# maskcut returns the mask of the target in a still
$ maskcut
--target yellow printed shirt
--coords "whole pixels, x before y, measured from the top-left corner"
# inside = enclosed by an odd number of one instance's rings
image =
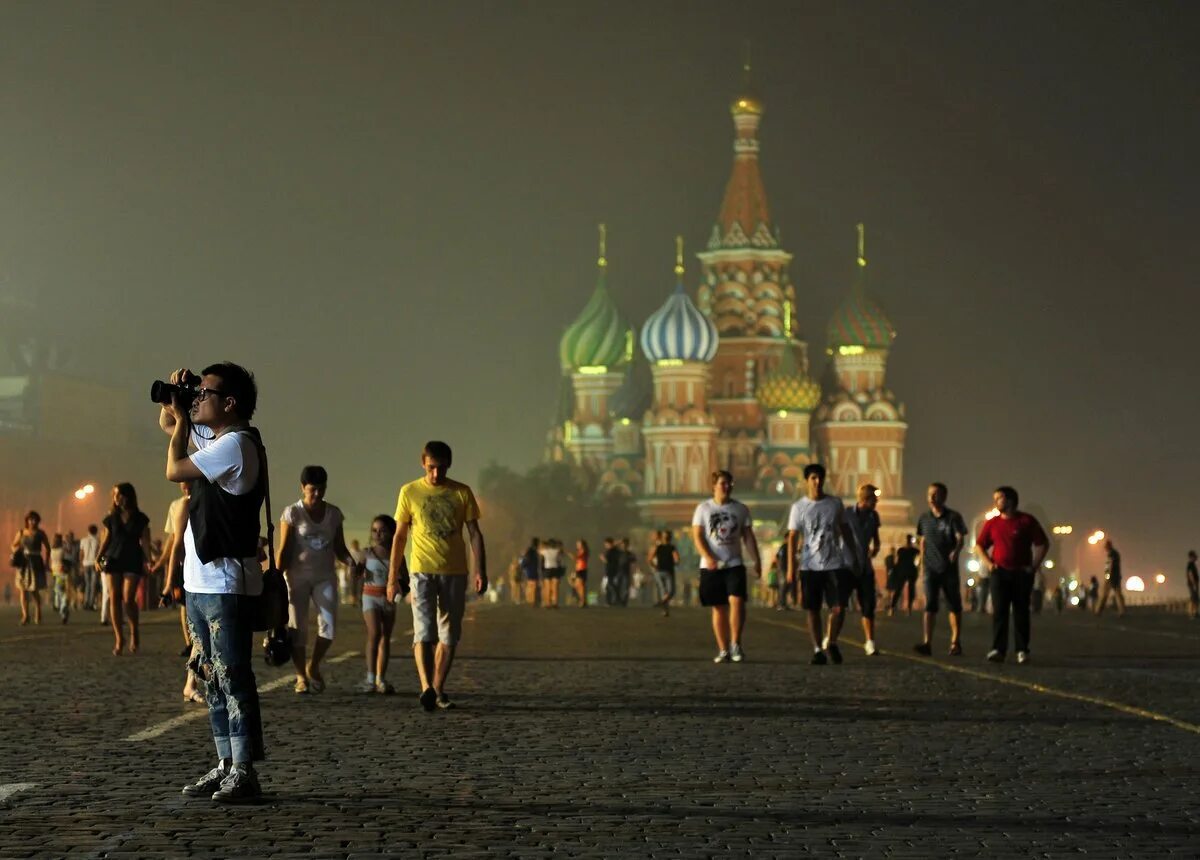
[[[465,575],[468,571],[465,542],[461,533],[465,523],[479,519],[481,513],[470,486],[448,479],[440,486],[432,486],[422,478],[404,485],[400,490],[395,516],[397,523],[411,523],[409,538],[411,549],[409,568],[413,573]]]

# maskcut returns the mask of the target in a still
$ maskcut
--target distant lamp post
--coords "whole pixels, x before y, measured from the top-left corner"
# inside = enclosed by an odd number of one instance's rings
[[[87,483],[74,490],[73,495],[76,501],[83,501],[95,493],[95,487],[92,483]],[[63,515],[63,499],[60,498],[57,506],[56,527],[56,532],[61,533],[63,529],[62,521]]]
[[[1060,535],[1069,535],[1073,533],[1073,526],[1061,524],[1059,525],[1054,525],[1052,529],[1053,534]]]
[[[1093,534],[1088,537],[1088,544],[1095,545],[1106,539],[1106,535],[1104,531],[1100,530],[1096,530]]]
[[[1129,577],[1126,581],[1125,586],[1126,590],[1132,592],[1145,592],[1145,583],[1141,577],[1135,575]]]
[[[1165,584],[1167,577],[1162,573],[1160,572],[1156,574],[1155,579],[1156,584],[1161,585]]]

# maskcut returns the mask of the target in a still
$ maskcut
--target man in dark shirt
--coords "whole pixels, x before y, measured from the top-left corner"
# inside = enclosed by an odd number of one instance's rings
[[[960,629],[962,609],[962,597],[959,582],[958,560],[968,531],[962,516],[946,506],[948,491],[945,484],[935,482],[929,486],[927,494],[929,510],[921,515],[917,524],[920,552],[924,570],[925,607],[923,625],[923,641],[915,647],[916,652],[927,656],[932,653],[932,636],[938,610],[940,595],[945,595],[951,633],[950,656],[961,656]]]
[[[1035,573],[1048,553],[1049,544],[1043,528],[1033,516],[1018,510],[1018,493],[1013,487],[1003,486],[994,491],[993,500],[1000,515],[986,521],[977,538],[976,549],[981,562],[990,573],[993,610],[993,646],[986,657],[989,662],[1004,662],[1008,644],[1009,615],[1011,609],[1015,630],[1014,637],[1019,663],[1027,663],[1029,658],[1031,599]]]
[[[619,579],[623,556],[623,552],[616,544],[613,538],[605,537],[601,559],[605,569],[605,601],[607,606],[614,606],[619,604]]]
[[[655,533],[656,542],[648,554],[648,561],[652,565],[660,597],[655,605],[662,608],[664,617],[669,615],[669,604],[676,591],[675,572],[680,559],[679,553],[672,540],[672,533],[668,530],[662,530]]]
[[[1105,580],[1100,599],[1095,609],[1096,615],[1100,615],[1107,604],[1110,596],[1112,596],[1117,607],[1119,617],[1125,614],[1125,603],[1122,586],[1121,559],[1111,540],[1105,540],[1105,546],[1107,557],[1105,571]]]
[[[1200,614],[1200,573],[1197,568],[1197,554],[1194,549],[1188,552],[1188,560],[1186,568],[1186,582],[1189,594],[1189,610],[1191,619],[1196,620]]]
[[[906,613],[911,613],[915,595],[916,582],[918,575],[917,561],[919,553],[912,535],[906,535],[904,546],[896,550],[894,573],[895,587],[893,592],[889,609],[889,615],[893,614],[904,592],[907,592]]]

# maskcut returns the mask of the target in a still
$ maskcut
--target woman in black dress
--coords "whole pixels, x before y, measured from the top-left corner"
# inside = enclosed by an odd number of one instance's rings
[[[29,511],[25,518],[23,529],[16,534],[11,545],[13,560],[21,562],[16,567],[22,626],[29,623],[29,598],[33,598],[33,619],[35,624],[41,624],[41,590],[46,587],[46,575],[50,559],[50,543],[45,533],[40,528],[41,516],[35,511]]]
[[[120,656],[124,650],[123,615],[127,617],[130,625],[130,652],[136,653],[140,644],[136,595],[141,576],[145,575],[151,555],[149,518],[138,509],[136,490],[130,483],[122,483],[115,486],[112,493],[113,506],[109,514],[103,521],[100,543],[100,558],[103,563],[103,573],[108,581],[111,598],[111,619],[115,637],[113,655]]]

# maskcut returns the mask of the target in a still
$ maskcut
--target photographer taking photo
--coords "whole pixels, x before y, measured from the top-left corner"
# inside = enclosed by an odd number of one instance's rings
[[[216,802],[235,803],[257,800],[262,794],[252,763],[265,757],[259,699],[252,665],[252,599],[262,593],[262,569],[258,559],[260,509],[266,494],[265,454],[258,431],[249,424],[256,408],[257,390],[253,375],[243,367],[227,362],[207,366],[198,377],[184,368],[171,374],[169,386],[156,382],[151,397],[162,404],[159,426],[170,435],[165,477],[172,482],[190,481],[192,488],[184,534],[184,584],[188,622],[194,644],[193,669],[206,687],[211,725],[219,761],[216,767],[181,791],[187,797],[209,797]],[[189,455],[189,441],[195,450]]]

